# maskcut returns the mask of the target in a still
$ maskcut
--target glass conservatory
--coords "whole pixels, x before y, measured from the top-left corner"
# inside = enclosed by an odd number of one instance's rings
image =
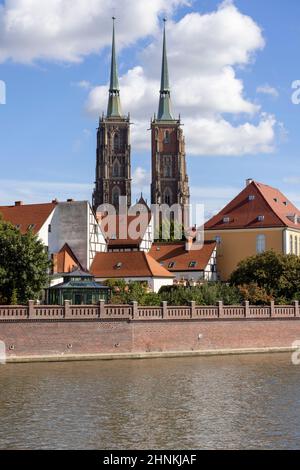
[[[49,305],[63,305],[65,300],[69,300],[72,305],[91,305],[96,304],[101,300],[108,302],[110,295],[110,290],[107,286],[100,285],[95,281],[93,276],[83,271],[78,270],[64,275],[63,279],[63,283],[50,287],[47,291],[47,300]]]

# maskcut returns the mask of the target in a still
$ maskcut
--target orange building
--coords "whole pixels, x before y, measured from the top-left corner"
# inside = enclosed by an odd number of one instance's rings
[[[272,249],[279,253],[300,255],[300,210],[277,189],[251,180],[247,180],[246,188],[240,193],[225,207],[205,224],[205,240],[214,240],[218,243],[217,258],[218,272],[222,281],[227,281],[241,260],[259,253]]]

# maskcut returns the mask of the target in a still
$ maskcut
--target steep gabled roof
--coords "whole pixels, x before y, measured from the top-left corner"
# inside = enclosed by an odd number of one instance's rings
[[[114,220],[114,216],[107,216],[102,219],[98,219],[99,224],[101,227],[102,231],[106,238],[108,243],[108,248],[138,248],[143,239],[151,220],[151,212],[147,211],[142,219],[138,221],[139,215],[126,216],[125,223],[123,216],[117,215]],[[135,228],[137,232],[137,236],[132,236],[136,234],[131,232],[130,227]],[[127,229],[126,231],[125,224],[127,220]],[[138,224],[139,221],[143,223]]]
[[[282,192],[275,188],[255,181],[252,181],[226,206],[216,215],[209,220],[205,225],[206,230],[252,229],[263,228],[289,227],[300,230],[300,211]]]
[[[51,214],[55,208],[57,204],[53,202],[53,203],[23,205],[23,204],[12,206],[0,206],[0,214],[2,214],[4,220],[10,222],[15,226],[18,227],[21,233],[25,233],[31,228],[34,233],[38,233]]]
[[[153,244],[149,254],[163,266],[171,272],[191,271],[204,271],[206,268],[216,247],[216,242],[212,241],[206,241],[202,249],[196,250],[186,250],[186,246],[185,242],[163,243],[155,243]]]
[[[174,276],[167,270],[163,267],[149,255],[143,252],[110,252],[106,253],[97,253],[91,266],[90,271],[95,277],[107,279],[108,278],[142,278],[146,277],[165,278],[173,278]]]
[[[53,255],[53,273],[67,273],[72,272],[75,268],[83,270],[82,266],[74,253],[68,244],[66,243],[59,252]]]

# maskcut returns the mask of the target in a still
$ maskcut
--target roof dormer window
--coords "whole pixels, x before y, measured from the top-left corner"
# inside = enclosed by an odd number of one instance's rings
[[[261,222],[263,222],[265,220],[265,216],[263,215],[259,215],[258,217],[258,221]]]
[[[223,218],[223,223],[229,223],[230,221],[230,217],[227,216]]]
[[[255,200],[255,195],[249,195],[248,200],[251,201]]]

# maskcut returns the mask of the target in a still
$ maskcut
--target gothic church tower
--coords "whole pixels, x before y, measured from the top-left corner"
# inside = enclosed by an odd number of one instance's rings
[[[166,41],[166,30],[164,24],[161,84],[158,115],[151,121],[152,141],[152,171],[151,200],[152,204],[165,204],[169,206],[176,204],[182,205],[182,209],[189,204],[190,197],[189,188],[189,184],[186,167],[185,148],[185,141],[180,120],[174,119],[172,111],[169,80]]]
[[[114,22],[115,18],[113,18],[113,29],[112,46],[111,69],[109,95],[107,112],[106,116],[100,118],[97,134],[96,178],[93,196],[93,206],[95,213],[100,204],[112,204],[118,210],[120,196],[127,196],[127,200],[128,208],[131,204],[131,158],[130,135],[130,118],[123,116],[121,106],[115,43],[115,29]]]

